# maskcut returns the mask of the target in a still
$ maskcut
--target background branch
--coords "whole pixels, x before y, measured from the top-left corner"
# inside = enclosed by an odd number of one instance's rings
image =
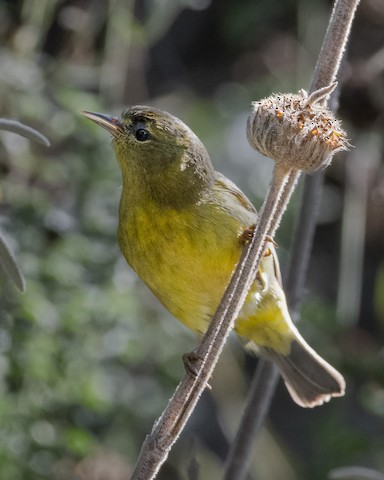
[[[0,118],[0,130],[8,131],[14,133],[18,134],[24,137],[42,144],[46,146],[50,146],[50,143],[46,136],[42,134],[38,131],[33,128],[18,121],[2,118]]]
[[[233,324],[244,302],[248,290],[254,279],[258,264],[264,251],[265,239],[272,225],[278,224],[283,211],[279,206],[287,204],[286,198],[287,192],[284,187],[290,175],[290,171],[285,171],[282,167],[276,166],[252,241],[244,249],[242,255],[218,308],[200,345],[193,355],[196,360],[196,374],[186,374],[159,420],[155,424],[151,433],[145,440],[132,475],[131,480],[150,480],[156,476],[161,466],[165,461],[172,446],[180,434],[192,412],[212,373]]]
[[[1,233],[0,234],[0,265],[6,275],[22,293],[25,289],[25,279],[17,263],[14,253]],[[4,118],[0,118],[0,130],[7,131],[18,134],[32,140],[42,144],[46,146],[50,146],[50,142],[43,134],[29,126],[17,121]]]
[[[245,478],[249,467],[255,437],[264,422],[270,406],[279,376],[276,367],[265,360],[259,362],[254,376],[239,428],[228,457],[224,476],[224,480],[241,480]],[[324,173],[320,172],[310,176],[306,175],[300,210],[293,239],[285,289],[288,304],[293,318],[297,315],[298,308],[303,296],[304,287],[318,214],[324,177]],[[337,75],[350,32],[352,23],[359,0],[337,0],[334,5],[330,20],[315,69],[313,78],[309,92],[310,94],[320,88],[333,82]],[[297,179],[291,182],[293,189]],[[336,99],[335,92],[332,98]]]

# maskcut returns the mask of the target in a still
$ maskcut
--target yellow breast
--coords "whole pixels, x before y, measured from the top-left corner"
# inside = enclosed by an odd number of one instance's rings
[[[193,331],[204,333],[220,301],[241,253],[242,246],[240,237],[246,226],[227,212],[211,205],[200,205],[180,210],[161,207],[151,202],[146,202],[144,207],[126,208],[123,201],[120,208],[119,243],[126,260],[139,276],[173,315]],[[235,329],[239,335],[261,346],[270,346],[282,353],[287,353],[290,347],[293,327],[286,306],[285,298],[275,271],[276,266],[273,254],[263,258],[260,265],[264,283],[256,279],[236,322]]]
[[[239,222],[218,209],[212,210],[204,207],[185,209],[181,212],[173,209],[165,209],[153,204],[146,204],[145,208],[125,209],[122,204],[120,211],[119,241],[122,251],[130,265],[172,314],[194,331],[204,332],[211,317],[217,307],[240,255],[241,247],[239,236],[244,228]]]

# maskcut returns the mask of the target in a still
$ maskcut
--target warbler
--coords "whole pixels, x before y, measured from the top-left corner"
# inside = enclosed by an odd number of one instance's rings
[[[179,119],[166,112],[146,106],[134,106],[124,111],[121,118],[100,113],[81,112],[113,135],[113,145],[122,175],[122,191],[119,209],[118,239],[122,252],[130,266],[172,314],[190,329],[204,334],[220,301],[244,247],[244,233],[259,220],[256,210],[241,190],[231,181],[215,170],[205,147],[193,131]],[[291,320],[282,286],[279,265],[274,245],[270,240],[261,261],[258,273],[233,328],[239,336],[276,364],[294,401],[305,408],[320,405],[332,397],[344,395],[345,385],[344,378],[306,343]]]

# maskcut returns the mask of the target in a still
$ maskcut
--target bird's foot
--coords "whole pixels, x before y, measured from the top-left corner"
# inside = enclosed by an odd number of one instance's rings
[[[186,373],[190,375],[195,378],[197,378],[199,374],[203,359],[203,357],[197,353],[197,349],[190,352],[183,354],[182,358],[184,366]],[[207,388],[211,390],[211,387],[207,382]]]
[[[254,224],[245,229],[240,238],[241,240],[242,245],[244,246],[248,245],[251,241],[255,232],[256,224]]]
[[[194,351],[188,352],[183,354],[182,358],[184,365],[185,371],[192,376],[197,377],[201,366],[201,361],[202,363],[203,359],[197,352],[197,350],[192,350]]]
[[[256,224],[254,224],[249,227],[245,229],[241,236],[241,242],[243,246],[247,246],[251,241],[253,237],[256,228]],[[266,247],[265,251],[263,255],[268,257],[271,253],[270,249],[268,248],[267,243],[272,243],[272,245],[277,249],[278,245],[274,239],[269,235],[265,235],[266,243]]]

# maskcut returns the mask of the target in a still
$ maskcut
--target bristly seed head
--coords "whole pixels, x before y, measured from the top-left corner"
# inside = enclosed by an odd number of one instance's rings
[[[309,173],[327,167],[330,163],[334,154],[339,151],[346,150],[351,146],[347,140],[346,133],[341,127],[341,123],[327,107],[322,104],[324,98],[335,89],[336,83],[313,92],[309,97],[305,90],[300,90],[298,94],[274,94],[269,97],[253,103],[253,110],[248,119],[247,136],[251,146],[263,154],[273,159],[277,164]]]

